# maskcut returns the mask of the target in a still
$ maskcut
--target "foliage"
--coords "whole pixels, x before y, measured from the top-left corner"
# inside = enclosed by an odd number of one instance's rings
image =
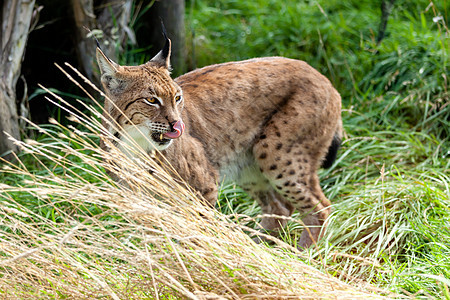
[[[428,119],[432,117],[437,123],[426,122],[424,129],[436,135],[448,136],[450,127],[448,121],[450,117],[448,68],[449,54],[448,20],[441,13],[446,13],[444,1],[434,2],[424,1],[400,1],[395,7],[389,23],[387,37],[377,46],[376,37],[380,14],[378,6],[373,5],[373,1],[279,1],[273,0],[243,1],[229,0],[215,1],[213,5],[210,1],[191,0],[189,24],[192,42],[191,51],[196,53],[196,63],[201,66],[224,61],[237,60],[260,56],[279,55],[304,60],[327,76],[341,93],[345,105],[352,105],[359,111],[366,111],[366,105],[381,97],[380,106],[390,106],[391,102],[402,101],[401,105],[395,105],[390,112],[393,116],[406,115],[406,125],[410,127],[418,126],[420,118]],[[439,118],[434,117],[439,113]]]

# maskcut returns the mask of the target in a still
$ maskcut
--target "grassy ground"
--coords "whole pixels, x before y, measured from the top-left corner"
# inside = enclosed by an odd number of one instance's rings
[[[368,298],[378,294],[422,298],[450,299],[450,196],[448,63],[449,41],[447,2],[401,1],[395,6],[390,19],[386,38],[377,46],[376,40],[380,11],[371,1],[214,1],[188,0],[187,24],[192,65],[200,66],[217,62],[269,55],[280,55],[306,60],[332,80],[342,95],[345,138],[336,163],[331,169],[321,171],[322,187],[333,203],[333,211],[322,241],[308,251],[301,253],[292,248],[301,231],[300,216],[295,215],[282,235],[282,240],[269,247],[254,245],[243,231],[250,232],[259,217],[259,208],[235,185],[224,186],[220,194],[219,214],[204,208],[192,194],[165,176],[163,170],[156,172],[166,180],[149,190],[156,179],[143,170],[156,167],[140,161],[130,161],[115,153],[112,158],[129,166],[123,175],[131,187],[117,186],[106,177],[103,169],[112,167],[98,160],[103,153],[95,146],[98,141],[96,119],[86,116],[85,127],[73,121],[71,129],[57,124],[45,126],[46,133],[22,146],[28,150],[21,154],[22,166],[4,168],[1,173],[0,230],[0,295],[5,298],[76,298],[105,297],[115,299],[143,299],[206,298],[210,296],[280,298],[295,295],[305,297]],[[199,212],[208,218],[198,218]]]

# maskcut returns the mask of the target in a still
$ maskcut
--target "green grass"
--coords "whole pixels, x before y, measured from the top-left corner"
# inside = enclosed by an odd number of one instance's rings
[[[417,126],[420,119],[427,117],[423,124],[427,131],[431,126],[434,134],[449,136],[448,81],[449,44],[445,1],[440,1],[430,6],[428,1],[400,2],[395,6],[388,25],[386,37],[378,46],[375,42],[381,13],[373,1],[242,1],[224,0],[215,2],[191,0],[187,27],[190,34],[191,53],[195,47],[195,62],[197,67],[219,62],[263,56],[278,55],[304,60],[327,76],[341,93],[344,105],[366,115],[373,109],[375,123],[383,121],[383,115],[377,116],[381,111],[397,116],[406,116],[401,120],[411,127]],[[366,107],[376,100],[380,107]],[[440,16],[445,18],[434,23],[433,18]],[[385,107],[390,107],[390,111],[384,111]],[[441,124],[430,125],[434,121]]]
[[[189,0],[187,4],[187,27],[189,51],[197,55],[189,59],[192,67],[259,56],[279,55],[305,60],[330,78],[343,97],[344,140],[336,163],[329,169],[320,171],[321,181],[325,194],[332,200],[333,208],[324,237],[316,246],[301,254],[288,246],[295,244],[303,228],[296,213],[281,237],[288,245],[279,242],[268,247],[254,246],[229,223],[230,219],[247,233],[254,227],[261,211],[240,188],[232,184],[222,186],[218,210],[229,217],[223,224],[222,214],[214,217],[220,221],[215,232],[189,212],[179,218],[166,206],[160,208],[144,190],[115,189],[114,183],[105,177],[95,146],[99,139],[93,134],[84,134],[88,129],[76,123],[67,128],[56,124],[44,126],[47,135],[36,135],[39,143],[31,153],[19,154],[27,172],[1,171],[2,197],[0,237],[10,248],[0,248],[0,257],[9,259],[42,244],[43,255],[26,260],[30,273],[23,271],[19,264],[6,267],[0,264],[0,291],[5,285],[10,293],[16,279],[11,275],[20,274],[30,286],[18,288],[16,295],[38,295],[41,299],[56,292],[61,297],[85,297],[102,288],[92,278],[110,278],[102,282],[122,297],[155,298],[154,283],[158,285],[161,299],[184,298],[188,293],[173,282],[179,282],[192,292],[201,285],[202,290],[223,295],[232,295],[216,279],[225,280],[233,292],[243,295],[257,291],[252,288],[263,283],[256,281],[247,282],[244,277],[263,278],[265,288],[272,289],[276,280],[273,270],[295,275],[308,264],[335,278],[370,291],[392,296],[391,292],[418,299],[449,299],[450,273],[450,112],[448,66],[449,56],[448,1],[398,1],[389,20],[386,37],[378,46],[375,41],[380,17],[379,7],[371,1],[285,1]],[[153,203],[152,209],[170,216],[171,223],[165,227],[133,210],[133,200],[143,198]],[[76,223],[84,225],[77,248],[65,248],[53,240],[64,236],[73,230]],[[155,255],[156,278],[149,267],[133,257],[149,252]],[[288,275],[281,285],[287,295],[308,287],[296,285]],[[151,248],[140,244],[145,235],[153,235],[167,242],[154,241]],[[54,266],[47,277],[35,277],[41,264]],[[181,194],[169,193],[177,205],[183,205],[182,196],[192,200],[183,190]],[[119,61],[140,61],[131,48]],[[76,194],[84,186],[88,186],[96,197]],[[38,280],[45,281],[46,293],[32,284]],[[170,282],[170,269],[173,265],[179,277]],[[106,245],[102,257],[95,254],[102,245]],[[197,244],[188,240],[193,236],[202,237]],[[251,259],[267,259],[268,265]],[[219,255],[224,255],[230,260],[225,264]],[[231,239],[239,247],[229,248]],[[113,293],[105,291],[102,296],[112,297]],[[168,244],[168,240],[189,242]],[[221,272],[210,271],[222,265]],[[193,254],[192,248],[205,255]],[[443,20],[432,21],[441,15]]]

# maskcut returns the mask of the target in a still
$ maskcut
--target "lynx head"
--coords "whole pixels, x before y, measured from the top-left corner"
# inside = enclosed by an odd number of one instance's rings
[[[105,100],[105,115],[113,121],[119,124],[120,131],[109,128],[112,134],[126,142],[131,138],[147,152],[153,149],[164,150],[171,144],[173,140],[181,136],[185,127],[181,117],[181,112],[183,108],[183,97],[181,88],[176,84],[170,76],[170,62],[171,42],[164,33],[166,40],[164,48],[153,58],[145,64],[137,66],[121,66],[109,59],[101,50],[97,47],[97,59],[101,74],[101,81],[105,92],[109,99]]]

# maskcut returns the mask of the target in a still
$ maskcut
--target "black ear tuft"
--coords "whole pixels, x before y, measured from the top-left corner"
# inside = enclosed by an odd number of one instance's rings
[[[162,21],[161,19],[161,22],[162,28],[164,39],[165,37],[165,44],[162,50],[154,57],[148,62],[152,64],[156,64],[166,68],[170,71],[171,69],[170,63],[171,45],[171,40],[167,37],[167,33],[164,25]]]
[[[99,42],[94,33],[94,32],[91,31],[87,26],[83,26],[83,27],[87,32],[88,30],[88,35],[85,37],[93,37],[96,42],[97,48],[99,48],[103,53],[103,50],[102,50]]]
[[[165,40],[165,44],[163,49],[162,50],[162,54],[164,58],[167,58],[170,54],[171,41],[170,40],[167,35],[167,32],[163,22],[162,18],[160,18],[161,22],[161,24],[163,36]]]

